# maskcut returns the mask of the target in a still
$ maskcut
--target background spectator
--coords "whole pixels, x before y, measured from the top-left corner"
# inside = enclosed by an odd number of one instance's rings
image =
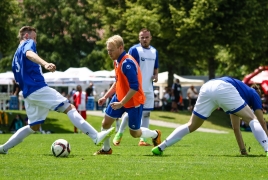
[[[189,103],[188,110],[192,111],[196,102],[198,96],[198,92],[196,88],[192,85],[188,88],[187,93],[187,97],[189,101]]]

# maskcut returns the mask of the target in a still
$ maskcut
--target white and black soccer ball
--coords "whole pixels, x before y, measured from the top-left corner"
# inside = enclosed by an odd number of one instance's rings
[[[51,145],[51,149],[52,153],[55,157],[66,157],[70,154],[71,150],[71,148],[69,142],[63,139],[59,139],[57,140]]]

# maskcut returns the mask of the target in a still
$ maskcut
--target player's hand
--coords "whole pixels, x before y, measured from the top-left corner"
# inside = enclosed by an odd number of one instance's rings
[[[112,109],[116,110],[121,108],[123,105],[121,102],[115,102],[111,103],[111,105]]]
[[[101,106],[106,102],[106,98],[104,97],[100,98],[98,101],[98,105]]]
[[[152,79],[153,82],[157,82],[158,80],[158,76],[157,75],[153,75],[151,79]]]
[[[45,64],[44,68],[47,70],[51,72],[55,72],[56,68],[56,66],[52,63],[48,63],[46,64]]]

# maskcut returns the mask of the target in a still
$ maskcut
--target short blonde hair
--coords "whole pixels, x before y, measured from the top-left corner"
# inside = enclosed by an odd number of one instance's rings
[[[122,37],[119,35],[115,35],[113,36],[107,39],[109,40],[106,41],[106,45],[111,44],[112,44],[118,48],[121,46],[124,46],[124,42]]]
[[[19,40],[23,40],[23,38],[26,33],[30,34],[32,31],[36,32],[36,29],[30,26],[23,26],[19,31],[18,36]]]

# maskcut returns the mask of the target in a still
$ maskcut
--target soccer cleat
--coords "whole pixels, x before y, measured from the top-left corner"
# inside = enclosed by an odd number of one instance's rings
[[[123,133],[116,133],[116,134],[113,140],[113,144],[116,146],[119,146],[120,143],[123,135]]]
[[[158,134],[156,138],[152,139],[153,144],[154,146],[158,146],[161,142],[161,131],[160,130],[156,130],[157,134]]]
[[[4,146],[2,144],[0,147],[0,154],[7,154],[7,151],[4,150]]]
[[[109,151],[105,151],[102,149],[101,149],[94,153],[94,155],[111,155],[112,154],[112,150],[110,147]]]
[[[99,132],[95,141],[95,145],[99,146],[100,145],[109,137],[114,133],[115,129],[113,126],[112,128],[108,129],[109,130]]]
[[[159,156],[163,155],[163,151],[159,148],[161,147],[155,146],[157,147],[154,147],[151,151],[153,154]]]
[[[152,145],[144,141],[140,140],[138,146],[150,146]]]

